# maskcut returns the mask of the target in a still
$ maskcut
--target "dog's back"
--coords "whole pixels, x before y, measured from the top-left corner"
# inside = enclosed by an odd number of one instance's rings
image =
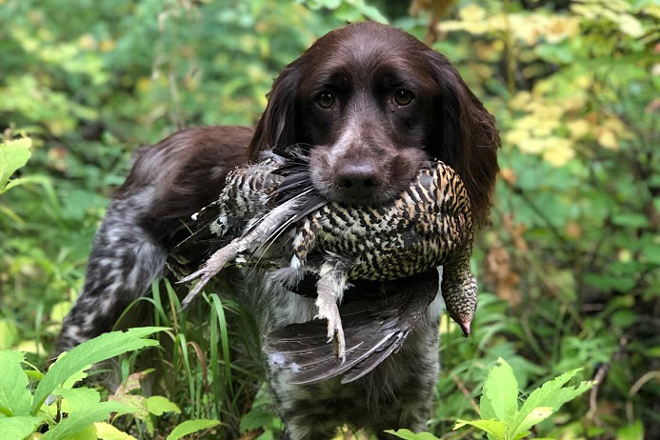
[[[88,263],[83,290],[66,318],[56,345],[57,353],[68,350],[85,341],[111,329],[126,307],[133,301],[147,292],[152,282],[163,274],[169,249],[177,243],[184,222],[195,212],[216,198],[221,190],[227,173],[247,160],[246,151],[253,129],[245,127],[228,126],[224,127],[201,127],[179,131],[153,146],[144,147],[137,151],[132,168],[125,182],[116,193],[96,235]]]

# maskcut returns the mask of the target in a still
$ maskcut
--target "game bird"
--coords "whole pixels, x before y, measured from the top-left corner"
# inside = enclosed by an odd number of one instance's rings
[[[227,265],[268,268],[271,280],[293,289],[308,273],[318,277],[316,303],[319,319],[278,329],[267,335],[264,348],[270,362],[290,371],[289,384],[311,383],[341,375],[344,383],[359,379],[378,365],[401,345],[438,291],[438,278],[425,281],[427,287],[411,289],[402,282],[398,294],[352,302],[340,312],[339,306],[349,282],[362,280],[379,281],[404,279],[442,265],[442,294],[449,314],[468,337],[477,304],[477,285],[469,263],[472,248],[473,230],[470,199],[460,177],[442,161],[435,161],[423,167],[407,189],[389,203],[372,207],[355,207],[325,200],[311,185],[307,156],[294,148],[285,157],[271,151],[264,154],[259,162],[238,168],[228,175],[225,187],[218,200],[193,216],[192,235],[174,248],[175,267],[185,267],[200,247],[216,249],[199,270],[184,277],[181,282],[198,281],[183,302],[186,307],[209,280]]]

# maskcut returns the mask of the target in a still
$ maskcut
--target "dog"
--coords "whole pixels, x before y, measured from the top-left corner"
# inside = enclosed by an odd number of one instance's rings
[[[263,150],[285,151],[295,145],[308,153],[312,183],[325,198],[349,205],[379,205],[392,199],[407,186],[427,160],[441,159],[460,175],[471,199],[475,225],[486,225],[498,167],[496,153],[500,143],[494,120],[447,59],[401,29],[366,21],[327,33],[280,73],[268,95],[268,104],[255,130],[244,127],[202,127],[183,130],[153,146],[139,150],[127,180],[115,196],[94,240],[82,293],[64,323],[56,348],[62,352],[109,329],[128,304],[147,292],[152,281],[163,276],[168,253],[186,233],[181,225],[220,193],[227,173],[237,166],[257,159]],[[331,439],[339,426],[347,424],[372,430],[380,438],[388,438],[382,430],[407,428],[417,432],[425,429],[439,368],[437,332],[442,302],[437,294],[423,318],[401,348],[365,377],[345,385],[334,379],[309,385],[290,385],[276,359],[265,359],[268,381],[285,428],[285,439]],[[296,293],[273,283],[261,272],[253,270],[240,276],[237,300],[253,313],[262,336],[276,328],[311,320],[316,312],[314,299],[306,296],[304,282]],[[394,291],[402,286],[401,282],[356,284],[345,297],[362,298]],[[436,271],[407,279],[404,286],[437,285]]]

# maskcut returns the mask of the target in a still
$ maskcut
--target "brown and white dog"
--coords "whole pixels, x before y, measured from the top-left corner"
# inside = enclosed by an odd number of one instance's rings
[[[204,127],[182,130],[155,145],[139,150],[128,178],[117,193],[96,236],[87,269],[83,292],[67,317],[58,342],[58,350],[66,350],[109,329],[127,305],[147,292],[152,281],[162,276],[169,250],[180,240],[180,224],[219,195],[226,174],[236,166],[257,158],[262,149],[282,150],[297,144],[309,153],[312,182],[326,198],[350,204],[381,204],[397,196],[428,159],[441,159],[456,170],[463,179],[471,199],[475,224],[486,224],[498,166],[495,154],[500,142],[493,118],[482,106],[444,55],[437,53],[406,32],[369,21],[348,26],[325,35],[281,73],[269,94],[268,106],[255,130],[242,127]],[[399,351],[365,377],[344,386],[337,379],[310,385],[287,385],[272,359],[266,359],[271,388],[289,439],[331,439],[337,427],[346,424],[371,429],[381,437],[384,429],[406,428],[423,431],[430,409],[439,366],[437,326],[441,310],[439,296],[428,309],[427,315]],[[316,312],[314,301],[273,283],[255,271],[243,278],[236,298],[253,312],[262,336],[277,327],[312,319]]]

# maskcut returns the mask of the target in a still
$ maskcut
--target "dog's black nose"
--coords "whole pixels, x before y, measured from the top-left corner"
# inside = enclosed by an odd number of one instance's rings
[[[344,165],[337,171],[336,178],[336,182],[340,189],[346,196],[353,197],[370,196],[383,184],[383,177],[380,169],[374,163],[366,163],[353,163]]]

